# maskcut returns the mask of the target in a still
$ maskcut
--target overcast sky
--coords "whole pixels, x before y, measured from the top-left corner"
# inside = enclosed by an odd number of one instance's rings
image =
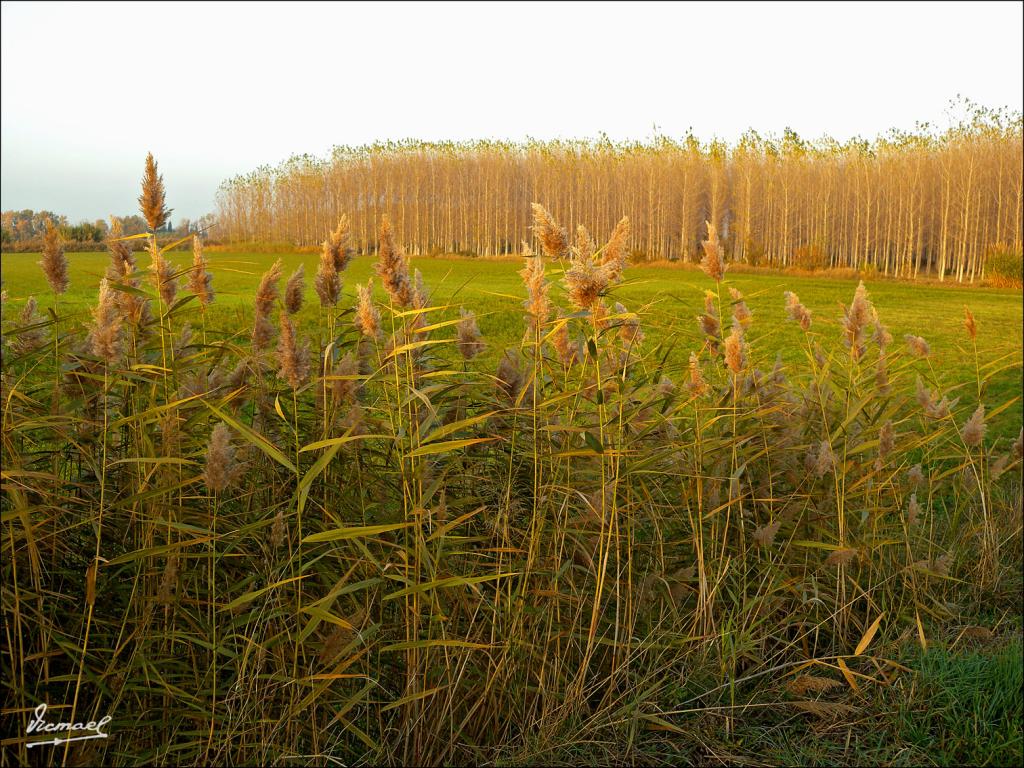
[[[325,155],[332,146],[410,137],[428,139],[596,137],[602,131],[615,139],[684,134],[690,126],[698,137],[734,140],[748,127],[779,134],[788,125],[804,136],[872,137],[891,127],[912,128],[918,120],[944,124],[946,105],[958,92],[983,105],[1022,109],[1022,3],[693,3],[510,3],[368,4],[288,3],[2,3],[2,159],[0,208],[50,209],[80,220],[133,212],[145,153],[153,150],[163,172],[175,218],[213,211],[216,188],[223,179],[300,153]]]

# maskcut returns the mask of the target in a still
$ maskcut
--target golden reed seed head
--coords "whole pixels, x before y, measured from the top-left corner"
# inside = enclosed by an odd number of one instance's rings
[[[220,422],[213,428],[206,452],[204,474],[204,480],[209,490],[215,493],[220,493],[235,483],[239,476],[241,468],[236,459],[236,451],[231,442],[231,431],[224,422]]]
[[[921,358],[927,357],[931,352],[930,347],[926,340],[919,336],[908,334],[905,337],[909,352],[916,357]]]
[[[524,305],[528,313],[529,328],[532,333],[538,333],[551,316],[552,310],[552,305],[549,299],[550,286],[545,277],[545,270],[542,257],[538,255],[533,255],[528,246],[524,243],[526,256],[524,268],[518,273],[522,278],[528,294],[528,298]]]
[[[907,522],[908,526],[913,527],[919,522],[921,515],[921,509],[916,493],[912,493],[909,500],[907,515]]]
[[[596,250],[596,246],[588,230],[582,225],[578,225],[576,233],[575,244],[574,248],[577,258],[592,260]]]
[[[627,255],[626,248],[630,233],[630,219],[624,215],[617,223],[608,241],[602,250],[600,256],[600,262],[609,283],[618,283],[627,265]]]
[[[336,264],[335,258],[330,246],[330,241],[324,240],[322,248],[317,272],[314,279],[314,288],[319,298],[322,307],[336,306],[340,298],[341,290],[341,281]]]
[[[353,250],[351,246],[351,230],[348,215],[343,213],[340,217],[337,227],[330,234],[324,245],[332,260],[335,272],[339,273],[345,270],[353,255]]]
[[[173,210],[165,207],[165,191],[162,175],[158,174],[156,162],[153,157],[152,153],[147,153],[144,175],[142,181],[142,192],[138,200],[141,211],[151,231],[155,231],[164,226]]]
[[[559,312],[559,321],[551,337],[551,343],[560,361],[566,368],[570,367],[581,358],[581,354],[578,345],[572,342],[569,330],[569,321],[565,320],[563,315]]]
[[[876,315],[864,283],[860,281],[855,292],[854,298],[850,306],[844,309],[844,314],[841,320],[844,337],[844,343],[849,349],[854,360],[860,359],[864,352],[864,339],[866,329]]]
[[[174,268],[166,259],[157,244],[156,238],[151,236],[149,240],[149,249],[151,260],[150,268],[154,285],[166,307],[173,306],[177,294],[178,286]]]
[[[371,278],[365,287],[357,284],[357,304],[354,322],[355,326],[364,337],[377,339],[382,335],[380,315],[373,302],[372,295],[373,282]]]
[[[708,238],[702,242],[704,254],[701,263],[701,267],[706,274],[717,282],[721,282],[727,269],[724,258],[716,227],[710,222],[706,222]]]
[[[827,567],[836,567],[848,565],[859,555],[858,550],[853,548],[841,548],[833,551],[825,558],[824,565]]]
[[[12,348],[19,353],[28,353],[39,349],[45,342],[45,335],[42,328],[34,328],[30,330],[24,330],[10,341]],[[37,307],[35,296],[29,296],[19,318],[19,325],[23,328],[35,325],[41,321],[36,315]]]
[[[460,307],[460,320],[457,326],[457,344],[460,354],[467,360],[472,359],[482,351],[484,347],[474,313]]]
[[[875,324],[875,331],[873,335],[873,339],[880,349],[880,353],[884,354],[886,349],[893,339],[892,335],[882,323],[876,319]]]
[[[201,240],[198,235],[193,235],[193,263],[189,275],[189,290],[198,297],[200,303],[204,308],[214,301],[214,293],[212,287],[213,276],[209,273]]]
[[[539,240],[543,250],[549,257],[557,259],[565,258],[569,249],[568,236],[564,228],[560,227],[548,211],[541,205],[537,203],[531,204],[533,214],[534,224],[532,228]]]
[[[737,289],[730,287],[729,291],[733,301],[733,318],[743,327],[749,326],[752,321],[752,313],[743,299],[743,294]]]
[[[256,351],[265,349],[269,346],[274,334],[274,326],[270,319],[271,312],[279,296],[279,288],[278,283],[281,277],[283,267],[282,262],[279,258],[262,276],[255,295],[254,308],[255,317],[252,344]]]
[[[811,326],[811,311],[801,303],[798,296],[794,292],[786,291],[784,295],[786,303],[786,311],[790,319],[798,323],[803,331],[808,331]]]
[[[763,547],[770,547],[774,542],[776,536],[781,526],[781,520],[776,520],[775,522],[756,529],[751,536],[755,543]]]
[[[964,425],[961,431],[961,436],[966,446],[970,448],[979,446],[983,441],[987,427],[985,420],[985,409],[984,405],[979,405],[968,421]]]
[[[627,315],[620,319],[620,337],[625,344],[629,346],[633,346],[641,344],[644,340],[645,336],[640,326],[639,318],[635,315],[630,315],[625,306],[620,303],[616,302],[613,309],[614,313],[618,315]]]
[[[308,378],[310,370],[309,349],[307,344],[300,344],[297,338],[296,330],[286,313],[280,313],[280,332],[277,351],[280,368],[278,374],[279,378],[287,381],[293,390],[297,390]]]
[[[967,305],[964,305],[964,311],[965,315],[964,324],[966,330],[969,336],[972,340],[976,340],[977,334],[977,327],[975,319],[971,311]]]
[[[895,431],[891,420],[888,420],[881,428],[879,434],[879,448],[878,450],[880,458],[884,459],[894,450],[895,444]]]
[[[833,469],[835,465],[835,457],[828,440],[822,440],[819,447],[815,460],[814,471],[817,477],[820,478]]]
[[[338,362],[335,366],[333,373],[334,378],[331,383],[333,401],[339,405],[348,405],[353,402],[361,384],[359,378],[359,362],[357,356],[351,352],[347,352]]]
[[[274,550],[279,549],[284,543],[287,532],[286,523],[284,517],[283,509],[280,509],[275,516],[270,536],[270,547]]]
[[[876,366],[875,381],[876,391],[881,395],[886,395],[891,391],[891,387],[888,375],[887,363],[887,359],[884,352],[879,354]]]
[[[284,307],[287,313],[291,315],[298,313],[301,309],[304,301],[305,291],[305,276],[304,265],[300,264],[290,277],[286,284],[284,298]]]
[[[689,356],[689,380],[687,386],[688,391],[692,397],[698,397],[704,394],[708,390],[708,386],[703,376],[698,357],[692,350]]]
[[[523,388],[525,382],[519,364],[519,357],[516,351],[512,349],[506,349],[499,363],[496,374],[496,385],[499,395],[512,404],[516,402]]]
[[[916,464],[907,472],[907,479],[911,486],[911,487],[916,488],[920,486],[925,480],[921,464]]]
[[[415,289],[410,278],[408,260],[403,249],[395,242],[389,218],[384,215],[381,220],[378,232],[378,259],[375,272],[382,278],[382,283],[396,305],[404,309],[414,307]]]
[[[89,342],[92,353],[109,364],[114,362],[120,357],[121,349],[121,333],[122,319],[116,297],[117,292],[112,289],[108,280],[104,277],[100,284],[98,303],[93,313],[94,321],[89,334]]]
[[[48,219],[46,223],[43,239],[42,259],[38,262],[54,294],[64,294],[69,286],[68,263],[64,253],[63,240],[57,227]]]
[[[742,327],[739,322],[734,320],[730,335],[725,339],[724,346],[725,364],[734,375],[740,374],[746,366],[747,359]]]

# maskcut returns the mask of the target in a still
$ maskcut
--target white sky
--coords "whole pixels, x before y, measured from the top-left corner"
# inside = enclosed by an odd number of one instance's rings
[[[945,106],[958,92],[983,105],[1023,108],[1022,3],[566,3],[310,4],[56,3],[3,2],[0,208],[52,209],[76,220],[134,212],[145,152],[152,149],[163,172],[175,218],[213,211],[216,187],[224,178],[303,153],[325,156],[331,146],[405,137],[432,139],[593,137],[603,130],[614,139],[684,134],[691,125],[697,137],[735,139],[748,127],[779,134],[788,125],[804,136],[871,137],[891,127],[912,128],[917,120],[946,124]]]

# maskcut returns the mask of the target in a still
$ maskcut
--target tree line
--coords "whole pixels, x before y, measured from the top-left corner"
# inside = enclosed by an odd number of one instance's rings
[[[1022,236],[1022,114],[968,105],[968,115],[941,133],[922,123],[912,132],[892,131],[874,140],[805,140],[789,129],[779,138],[748,131],[736,145],[659,136],[647,142],[571,141],[382,142],[360,147],[336,147],[326,160],[305,155],[225,181],[218,191],[218,237],[224,241],[317,245],[333,229],[342,213],[348,214],[359,249],[374,249],[376,220],[388,212],[411,254],[454,253],[484,256],[516,253],[529,235],[530,202],[539,201],[570,227],[585,221],[607,233],[624,214],[634,223],[629,247],[633,260],[698,260],[708,221],[716,226],[730,259],[773,267],[873,269],[905,278],[926,274],[968,282],[985,276],[986,264],[998,256],[1019,260]]]
[[[67,216],[47,210],[35,211],[31,209],[3,211],[0,215],[0,239],[4,250],[29,251],[41,250],[43,238],[48,222],[56,227],[65,243],[72,250],[89,249],[94,246],[98,250],[102,249],[102,243],[108,238],[113,220],[119,221],[124,235],[142,234],[151,230],[143,216],[133,215],[119,217],[111,216],[109,222],[103,219],[83,220],[74,225],[70,223]],[[176,225],[168,221],[156,232],[161,239],[187,236],[190,232],[203,231],[213,226],[213,215],[207,215],[195,221],[182,217]]]

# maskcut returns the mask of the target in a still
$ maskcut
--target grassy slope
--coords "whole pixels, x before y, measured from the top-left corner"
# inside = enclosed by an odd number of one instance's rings
[[[963,383],[965,399],[973,401],[974,371],[967,368],[951,370],[946,360],[963,360],[959,347],[970,345],[962,326],[964,304],[969,304],[979,326],[978,344],[989,361],[1003,355],[1006,369],[996,374],[983,398],[989,410],[1021,394],[1024,305],[1020,291],[958,287],[879,280],[867,284],[882,319],[899,342],[907,332],[924,336],[932,346],[934,369],[947,385]],[[848,279],[801,277],[783,274],[728,274],[728,283],[742,291],[756,318],[749,335],[755,360],[770,368],[778,352],[789,362],[804,354],[801,347],[802,335],[794,323],[786,322],[783,292],[794,290],[814,314],[816,332],[837,337],[841,304],[851,301],[856,282]],[[522,335],[524,290],[517,274],[520,261],[420,258],[412,261],[421,272],[435,304],[450,304],[475,310],[494,359],[502,347],[518,345]],[[664,267],[630,267],[626,283],[615,289],[614,298],[643,316],[643,326],[648,338],[672,342],[678,350],[670,359],[682,366],[690,349],[699,349],[701,338],[694,319],[712,282],[699,271]],[[218,299],[214,310],[251,318],[253,293],[261,274],[276,256],[248,253],[217,252],[208,254]],[[39,254],[4,254],[0,272],[11,300],[8,310],[14,312],[28,295],[35,293],[42,309],[53,303],[37,263]],[[83,321],[108,260],[103,253],[69,253],[72,288],[61,301],[73,306]],[[305,265],[309,300],[302,314],[309,330],[316,328],[317,304],[311,285],[318,257],[310,252],[283,255],[286,276],[301,263]],[[364,283],[373,273],[370,257],[355,258],[345,273],[343,307],[352,305],[356,283]],[[992,428],[1001,436],[1015,435],[1021,421],[1020,401]],[[190,263],[189,253],[174,253],[171,262],[183,267]],[[549,266],[549,277],[558,283],[558,265]],[[552,296],[564,307],[565,303],[557,284]],[[140,254],[140,266],[148,263],[145,254]]]

